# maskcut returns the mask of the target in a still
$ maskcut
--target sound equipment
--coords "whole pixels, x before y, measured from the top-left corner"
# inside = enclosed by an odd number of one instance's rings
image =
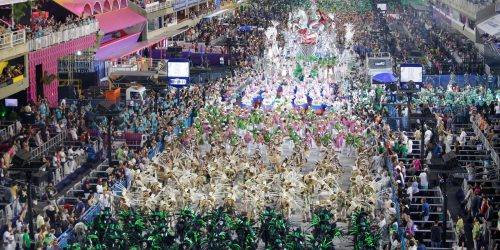
[[[49,182],[48,181],[49,174],[53,174],[49,171],[40,171],[38,172],[33,174],[32,177],[32,184],[36,186],[41,186],[42,182],[43,183]]]
[[[167,50],[168,53],[178,53],[182,52],[182,47],[178,46],[171,46],[173,47],[168,47]]]
[[[29,161],[31,157],[31,153],[29,151],[22,149],[20,149],[12,159],[12,163],[14,166],[15,167],[24,167]]]
[[[446,163],[450,161],[455,159],[456,157],[455,151],[454,153],[452,150],[452,152],[442,155],[443,161]]]
[[[25,112],[21,114],[21,123],[24,124],[35,124],[36,122],[36,116],[31,112]]]
[[[59,86],[58,89],[58,93],[59,99],[65,99],[63,98],[72,99],[79,99],[79,97],[77,93],[76,88],[75,86]]]

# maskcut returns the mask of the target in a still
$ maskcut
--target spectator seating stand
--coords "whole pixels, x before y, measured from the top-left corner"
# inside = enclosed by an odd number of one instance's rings
[[[420,189],[418,193],[414,194],[411,203],[409,207],[410,213],[409,215],[416,227],[414,234],[415,238],[421,243],[423,242],[427,247],[427,249],[438,250],[452,249],[453,244],[457,241],[455,234],[454,225],[451,214],[447,210],[447,239],[444,247],[440,248],[431,248],[430,234],[430,230],[435,220],[442,222],[443,195],[440,186],[437,184],[433,185],[428,175],[429,181],[429,188],[425,190]],[[414,132],[407,132],[408,140],[412,140],[413,144],[412,152],[405,157],[407,158],[399,158],[399,161],[403,161],[407,169],[410,167],[413,156],[420,159],[420,140],[416,140]],[[423,221],[421,214],[422,209],[422,205],[421,201],[424,197],[430,206],[430,215],[428,221]],[[406,176],[405,181],[406,183],[411,181],[412,176]],[[417,178],[420,172],[417,172],[416,174]],[[397,206],[400,205],[394,200]]]
[[[490,152],[489,159],[493,162],[485,170],[485,167],[476,169],[476,179],[472,182],[468,181],[475,186],[480,184],[482,195],[486,196],[489,200],[489,205],[493,208],[490,213],[489,220],[490,234],[489,245],[495,249],[500,245],[500,235],[497,229],[499,217],[498,214],[500,211],[500,186],[498,185],[499,179],[499,172],[498,154],[499,150],[490,142],[479,128],[479,126],[476,121],[473,121],[471,125],[474,131],[478,135],[478,139],[483,143],[486,152]],[[500,118],[494,118],[489,120],[491,122],[495,122],[500,119]]]
[[[59,197],[56,202],[60,206],[65,206],[69,205],[73,207],[76,205],[77,197],[84,197],[83,180],[73,185],[64,195]],[[101,179],[104,180],[108,180],[112,172],[112,168],[108,165],[108,160],[104,160],[101,164],[98,165],[96,169],[92,170],[89,175],[90,179],[91,190],[95,193],[97,184],[97,180]],[[91,222],[95,216],[100,212],[101,208],[99,203],[94,204],[94,205],[87,209],[85,213],[81,216],[80,220],[87,224]],[[68,228],[58,239],[59,245],[62,249],[67,245],[69,240],[74,236],[73,228]]]

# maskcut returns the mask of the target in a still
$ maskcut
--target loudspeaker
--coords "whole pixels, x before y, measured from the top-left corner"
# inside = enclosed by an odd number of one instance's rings
[[[59,86],[58,91],[58,93],[59,99],[67,98],[68,99],[78,99],[79,97],[74,86]]]
[[[49,174],[52,174],[52,172],[48,171],[41,171],[32,175],[32,184],[36,185],[37,186],[41,186],[41,184],[47,182],[49,179]]]
[[[442,155],[443,160],[445,163],[450,161],[456,158],[456,156],[455,152],[451,151],[453,152],[450,152],[446,154]]]
[[[25,112],[21,114],[21,123],[24,124],[35,124],[36,122],[36,116],[31,112]]]
[[[416,85],[413,81],[409,81],[411,82],[408,82],[408,88],[409,90],[413,90],[417,89]]]
[[[393,92],[397,91],[397,85],[395,83],[391,83],[391,84],[386,85],[386,90],[391,90],[389,91]]]
[[[171,46],[173,47],[168,47],[167,50],[168,53],[178,53],[182,52],[183,48],[182,50],[182,47],[178,46]]]
[[[12,162],[15,167],[22,167],[26,165],[30,159],[31,158],[31,154],[30,152],[23,149],[20,149],[12,159]]]

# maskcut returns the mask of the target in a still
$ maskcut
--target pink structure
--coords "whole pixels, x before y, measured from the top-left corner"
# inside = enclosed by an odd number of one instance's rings
[[[36,66],[42,64],[42,72],[47,71],[48,76],[52,74],[58,76],[58,59],[65,56],[75,53],[80,50],[85,50],[95,45],[97,35],[93,34],[88,36],[76,39],[63,43],[29,53],[29,80],[30,84],[27,90],[28,100],[37,101],[38,96],[36,78]],[[52,108],[58,105],[58,82],[54,80],[51,84],[43,86],[43,94],[48,100]]]

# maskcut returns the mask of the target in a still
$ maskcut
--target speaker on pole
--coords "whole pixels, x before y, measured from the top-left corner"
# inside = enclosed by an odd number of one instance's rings
[[[23,167],[27,165],[31,157],[31,153],[29,151],[22,149],[20,149],[12,159],[12,164],[16,167]]]

